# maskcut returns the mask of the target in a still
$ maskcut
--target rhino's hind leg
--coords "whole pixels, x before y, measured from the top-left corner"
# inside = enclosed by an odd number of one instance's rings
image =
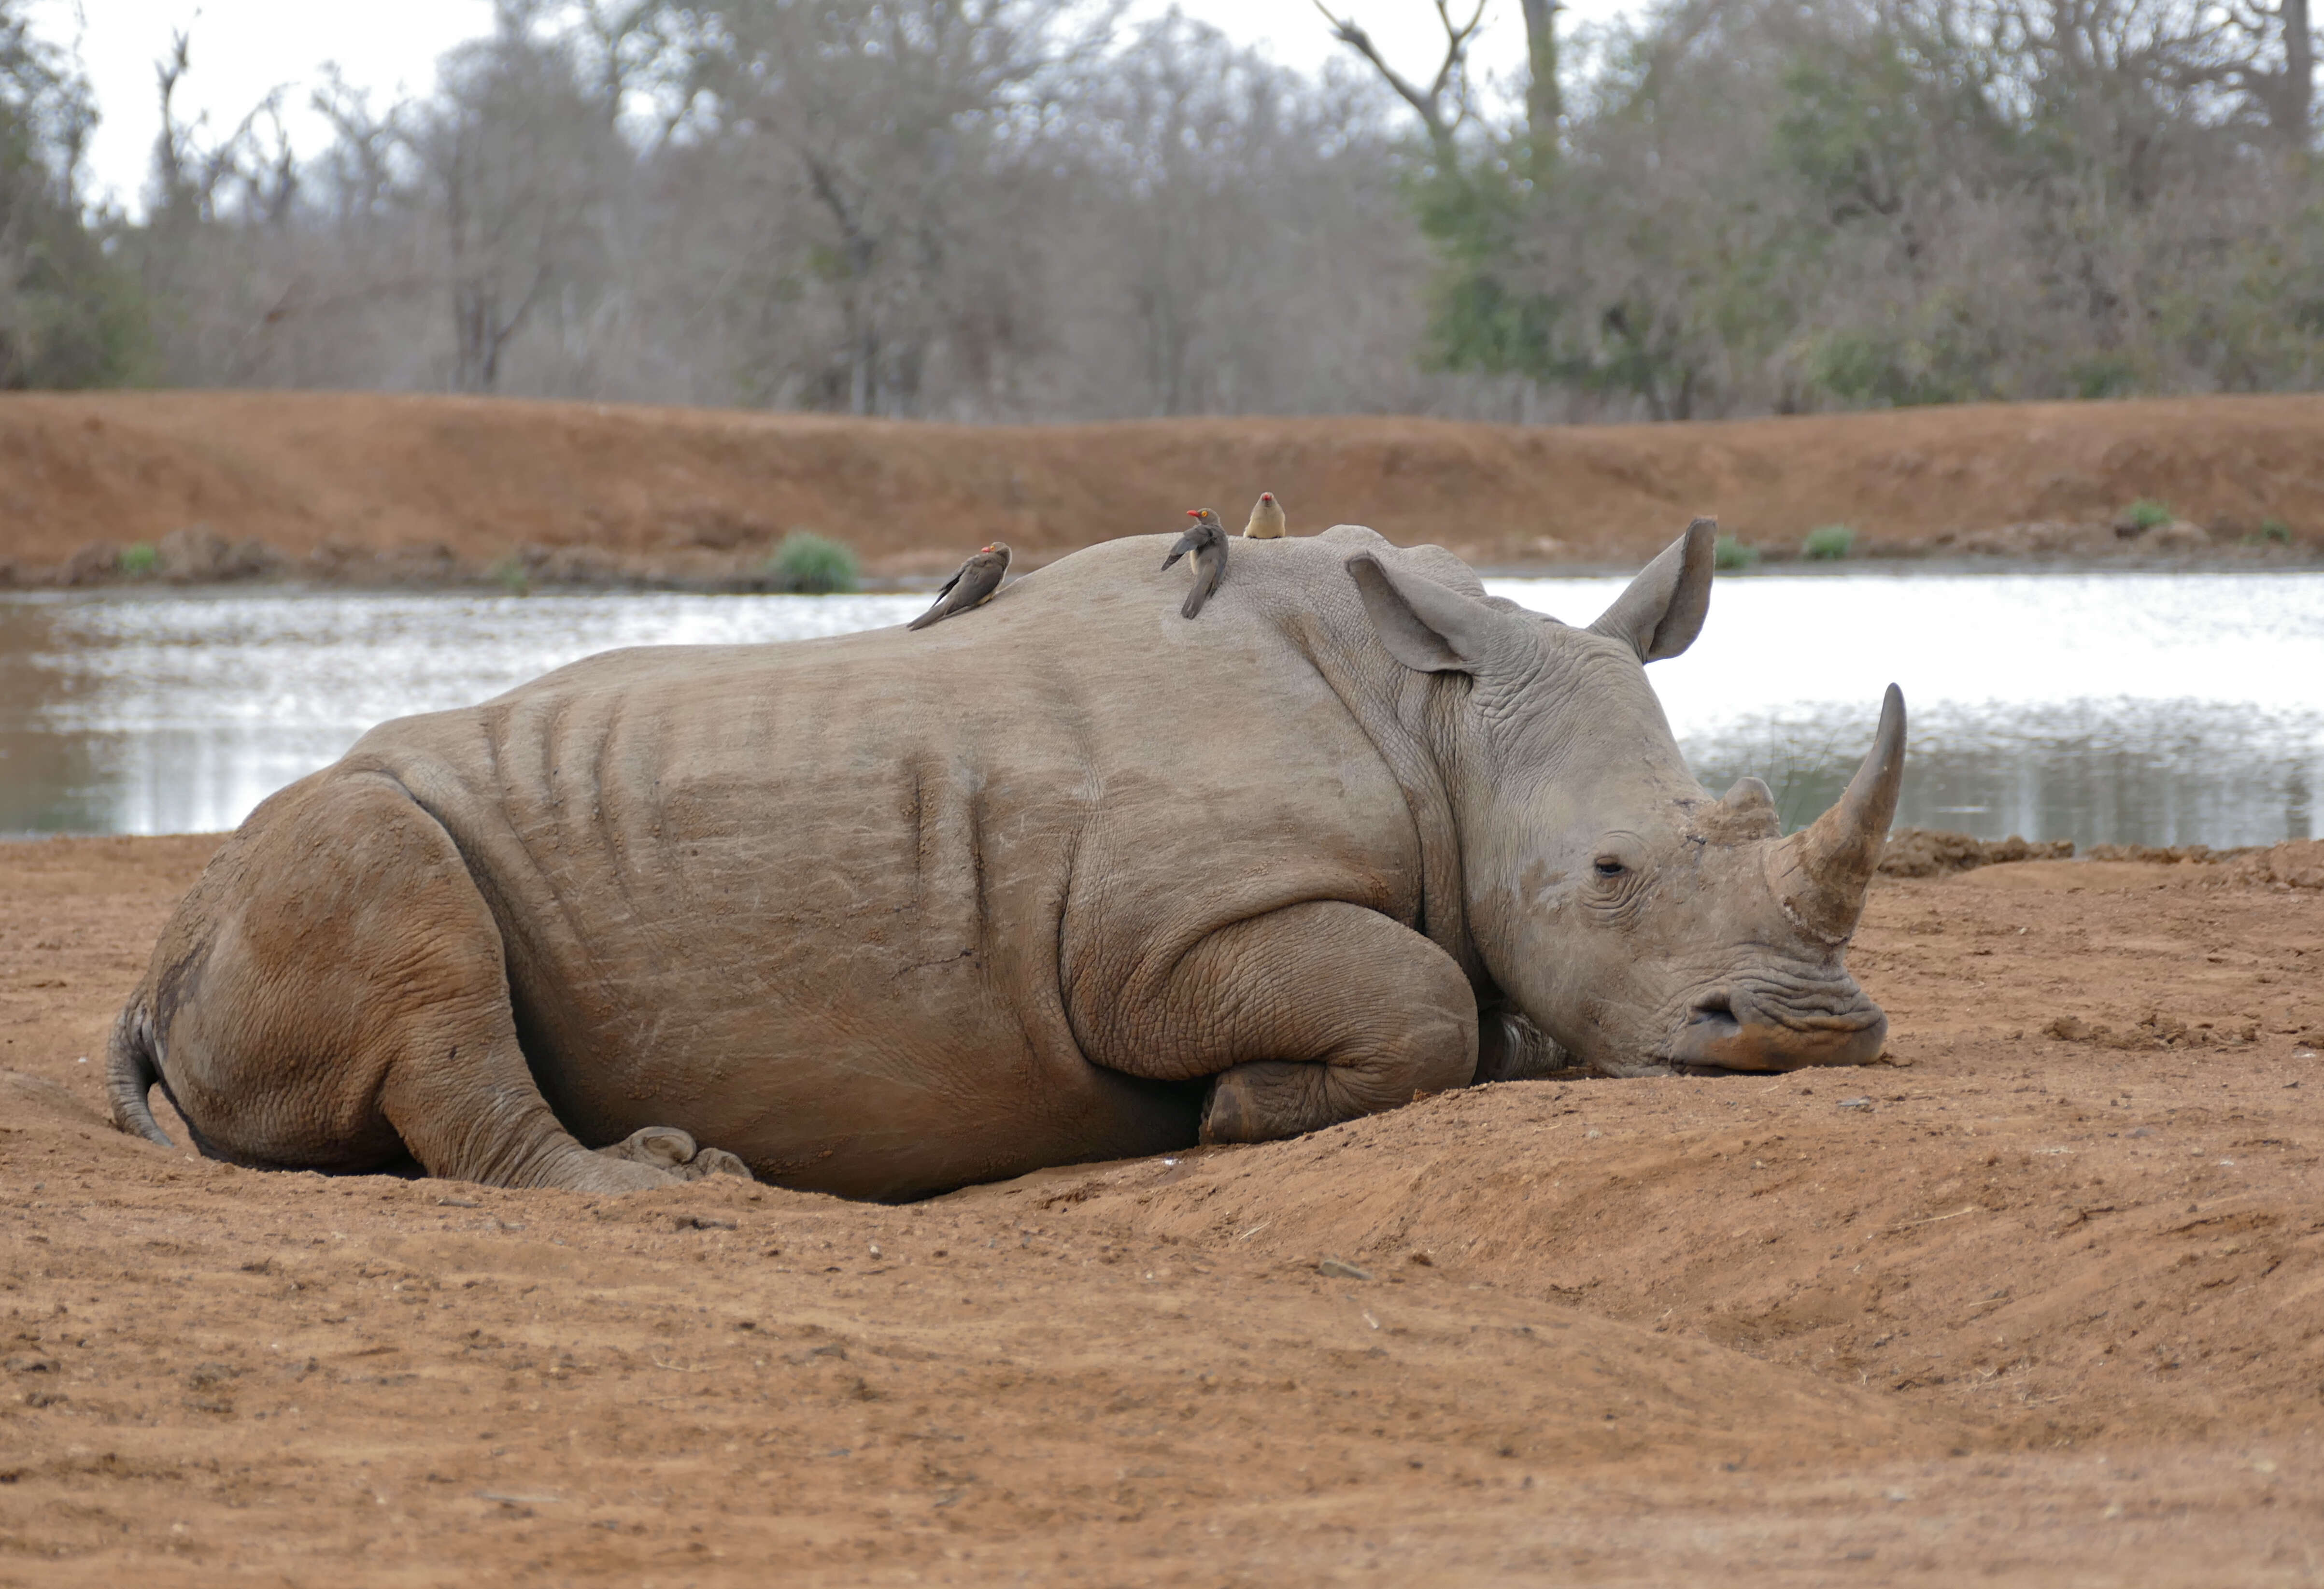
[[[1456,964],[1431,941],[1376,911],[1337,901],[1293,906],[1233,924],[1210,935],[1181,959],[1157,993],[1158,1021],[1108,1037],[1128,1058],[1111,1066],[1159,1080],[1214,1077],[1202,1122],[1204,1142],[1250,1142],[1292,1136],[1408,1103],[1416,1091],[1438,1091],[1469,1083],[1478,1062],[1475,996]]]
[[[207,1153],[251,1166],[362,1173],[412,1157],[432,1176],[490,1184],[610,1192],[670,1185],[682,1177],[659,1163],[595,1154],[564,1131],[538,1088],[518,1041],[498,927],[449,835],[400,787],[383,778],[323,775],[294,786],[266,804],[221,851],[165,930],[141,1000],[149,1014],[161,1078]]]

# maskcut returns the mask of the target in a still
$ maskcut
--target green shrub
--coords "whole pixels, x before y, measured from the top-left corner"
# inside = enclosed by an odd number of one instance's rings
[[[490,571],[490,577],[510,596],[523,596],[530,594],[530,572],[521,559],[512,556],[495,564]]]
[[[765,570],[771,588],[785,593],[815,595],[852,593],[859,587],[859,574],[856,558],[845,545],[808,531],[795,531],[787,535],[768,561]]]
[[[2292,540],[2289,527],[2283,521],[2271,518],[2263,521],[2259,528],[2258,538],[2264,543],[2278,545],[2289,545]]]
[[[2173,522],[2176,516],[2170,504],[2153,499],[2140,499],[2131,504],[2125,512],[2122,519],[2141,532]]]
[[[118,556],[117,566],[119,572],[127,577],[142,578],[151,577],[160,570],[160,558],[157,549],[151,543],[138,542],[124,548]]]
[[[2068,364],[2061,373],[2065,380],[2072,385],[2078,396],[2087,400],[2102,400],[2133,394],[2141,389],[2141,370],[2135,362],[2121,355],[2103,355]]]
[[[1855,540],[1855,531],[1843,524],[1832,524],[1820,527],[1811,531],[1802,543],[1802,556],[1808,560],[1840,560],[1849,557]]]
[[[1728,535],[1721,535],[1717,540],[1714,555],[1714,566],[1718,570],[1728,571],[1750,568],[1760,561],[1760,554],[1757,549]]]

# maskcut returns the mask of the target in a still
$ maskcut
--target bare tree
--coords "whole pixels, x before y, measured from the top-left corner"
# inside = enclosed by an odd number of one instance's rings
[[[1527,42],[1527,73],[1526,97],[1529,153],[1537,166],[1556,147],[1563,108],[1556,23],[1557,13],[1564,8],[1554,0],[1519,0]]]
[[[333,139],[314,162],[321,188],[330,196],[335,221],[343,226],[366,226],[384,217],[394,202],[399,183],[395,161],[414,135],[404,125],[409,108],[401,103],[374,114],[367,93],[348,84],[337,66],[327,66],[324,83],[310,97],[310,106],[327,121]]]
[[[789,278],[797,290],[829,292],[842,325],[818,401],[859,414],[915,411],[930,359],[940,355],[948,299],[945,286],[969,218],[964,195],[1005,144],[1015,119],[1039,114],[1045,76],[1098,35],[1066,32],[1070,0],[845,0],[809,8],[768,0],[744,0],[717,12],[727,35],[728,61],[712,84],[739,131],[752,135],[760,160],[786,170],[820,216],[813,270]]]
[[[2236,31],[2259,45],[2242,66],[2240,85],[2253,96],[2291,150],[2308,152],[2313,134],[2314,33],[2309,0],[2280,0],[2273,6],[2257,0],[2243,0],[2227,12]]]
[[[625,153],[598,106],[580,84],[566,42],[536,34],[539,7],[523,0],[501,0],[493,35],[447,57],[439,96],[417,120],[409,142],[432,188],[444,238],[452,316],[455,390],[488,393],[498,387],[506,348],[559,279],[580,270],[588,246],[585,215]]]
[[[175,227],[216,218],[221,194],[239,185],[252,191],[265,191],[271,183],[295,186],[295,163],[281,134],[279,112],[282,88],[277,88],[254,106],[227,137],[205,149],[200,140],[207,115],[183,121],[174,106],[177,90],[191,69],[190,33],[182,30],[173,32],[170,52],[155,62],[161,124],[152,154],[147,206],[161,226]],[[258,157],[263,174],[254,174],[248,167],[256,151],[256,131],[262,120],[270,120],[277,139],[273,153]]]
[[[1471,111],[1467,57],[1484,16],[1487,0],[1479,0],[1465,22],[1457,21],[1448,0],[1432,0],[1445,38],[1443,57],[1425,88],[1401,74],[1386,58],[1366,31],[1351,19],[1334,15],[1322,0],[1314,0],[1334,38],[1363,59],[1421,120],[1440,168],[1449,171],[1459,162],[1457,135]],[[1529,25],[1537,6],[1547,23],[1556,8],[1546,0],[1525,0]]]
[[[1400,73],[1385,57],[1369,33],[1351,17],[1337,16],[1322,0],[1314,0],[1334,38],[1361,58],[1420,119],[1441,170],[1450,172],[1459,161],[1458,134],[1471,113],[1467,57],[1485,17],[1487,0],[1479,0],[1465,22],[1457,20],[1450,0],[1432,0],[1445,40],[1443,55],[1432,79],[1425,88]],[[1517,0],[1527,43],[1524,96],[1525,132],[1520,141],[1527,164],[1537,172],[1545,172],[1555,160],[1563,113],[1556,17],[1564,7],[1556,0]]]
[[[503,0],[492,34],[448,56],[430,94],[378,107],[332,79],[316,97],[334,132],[328,149],[298,159],[268,101],[222,138],[178,113],[191,51],[175,40],[157,79],[169,107],[145,221],[107,223],[115,271],[142,283],[152,378],[187,383],[369,386],[812,408],[981,420],[1251,411],[1426,411],[1507,418],[1671,418],[2006,397],[2310,388],[2324,373],[2324,171],[2313,160],[2304,0],[1683,0],[1591,33],[1585,52],[1560,61],[1554,0],[1522,0],[1531,51],[1523,119],[1480,114],[1468,73],[1480,0],[1443,0],[1432,75],[1405,78],[1352,18],[1325,12],[1343,47],[1318,75],[1288,70],[1179,15],[1120,32],[1064,0]],[[50,259],[73,259],[76,282],[108,279],[70,203],[77,101],[14,44],[17,0],[0,0],[0,123],[55,130],[1,144],[54,152],[0,176],[0,381],[120,363],[42,354],[66,344]]]

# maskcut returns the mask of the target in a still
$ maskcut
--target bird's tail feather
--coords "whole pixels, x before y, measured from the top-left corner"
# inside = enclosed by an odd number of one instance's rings
[[[1197,577],[1182,607],[1182,618],[1191,619],[1198,615],[1210,597],[1216,592],[1223,576],[1223,565],[1198,568]]]

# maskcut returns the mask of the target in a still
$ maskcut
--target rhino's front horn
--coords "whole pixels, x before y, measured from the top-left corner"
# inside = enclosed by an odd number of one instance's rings
[[[1905,715],[1901,691],[1893,683],[1886,690],[1874,745],[1840,799],[1811,826],[1785,840],[1777,852],[1775,880],[1785,910],[1812,935],[1832,945],[1846,941],[1857,924],[1897,804],[1905,754]]]

